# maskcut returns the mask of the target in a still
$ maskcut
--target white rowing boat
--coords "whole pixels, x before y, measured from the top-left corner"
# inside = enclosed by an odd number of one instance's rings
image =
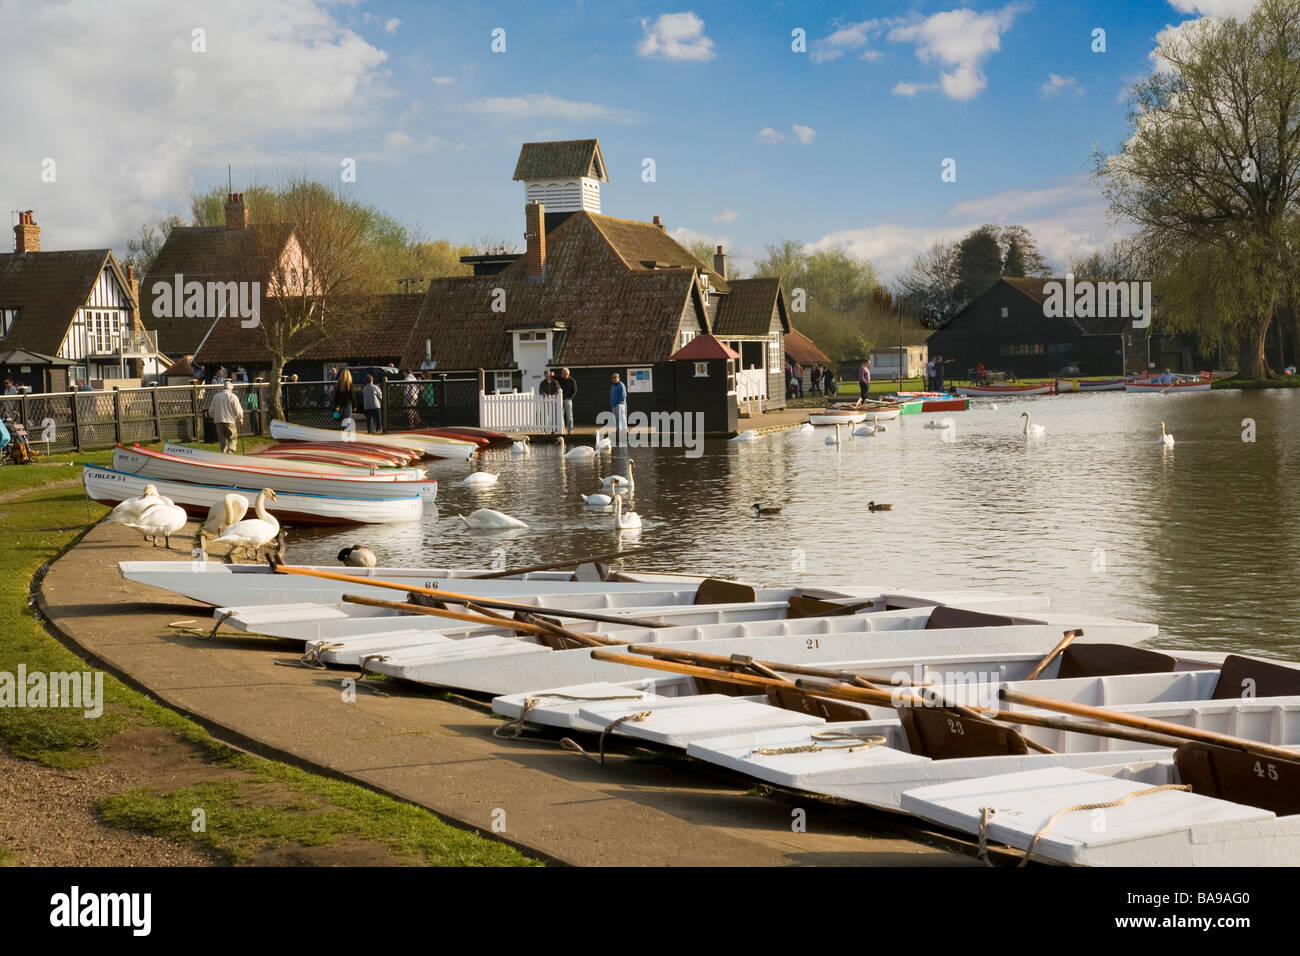
[[[406,447],[417,450],[426,455],[443,458],[468,459],[478,450],[479,445],[475,442],[445,437],[421,434],[399,433],[371,434],[350,430],[344,432],[295,424],[273,419],[270,424],[270,435],[278,440],[290,440],[312,442],[336,442],[340,441]]]
[[[1125,391],[1129,393],[1146,394],[1180,394],[1206,392],[1211,390],[1211,380],[1204,378],[1198,378],[1190,380],[1177,380],[1171,383],[1163,383],[1152,380],[1128,380],[1125,385]]]
[[[283,458],[269,455],[259,455],[253,456],[221,453],[168,442],[164,444],[163,453],[206,463],[237,465],[254,468],[271,468],[312,474],[366,476],[380,475],[396,480],[422,480],[428,478],[424,468],[391,468],[387,467],[334,464],[325,462]]]
[[[382,475],[346,475],[302,472],[269,467],[201,461],[185,456],[170,455],[136,445],[129,450],[120,446],[114,450],[113,469],[146,477],[209,484],[227,484],[232,487],[273,488],[277,493],[286,492],[360,498],[402,498],[417,495],[429,502],[436,500],[438,482],[433,479],[410,480]]]
[[[970,397],[1002,397],[1000,398],[1034,396],[1050,394],[1054,389],[1054,382],[1044,384],[1010,385],[961,386],[956,389],[958,395]]]
[[[816,413],[810,413],[808,421],[815,426],[827,426],[860,424],[866,420],[868,414],[864,411],[852,410],[829,411]]]
[[[312,495],[285,492],[278,494],[272,513],[284,524],[295,526],[399,523],[419,520],[423,513],[424,501],[418,496],[378,499]],[[170,498],[193,518],[205,519],[210,508],[232,492],[246,499],[251,512],[260,489],[170,481],[120,472],[87,464],[83,472],[83,483],[88,497],[105,504],[115,505],[126,499],[142,495],[147,484],[155,485],[160,495]],[[173,565],[179,562],[160,562]]]

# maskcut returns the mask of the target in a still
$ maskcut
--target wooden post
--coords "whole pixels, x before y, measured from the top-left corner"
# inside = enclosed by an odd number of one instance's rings
[[[201,408],[201,386],[197,381],[192,384],[191,405],[193,434],[191,440],[201,442],[203,438],[203,432]]]
[[[122,413],[120,392],[117,386],[112,386],[113,401],[114,439],[116,444],[120,444],[122,440],[122,424],[121,417]]]
[[[161,425],[160,409],[158,395],[158,387],[156,382],[151,388],[151,402],[154,433],[155,439],[160,442],[164,440],[163,431]]]
[[[74,389],[70,392],[71,418],[73,434],[73,446],[75,451],[79,452],[82,450],[80,428],[80,420],[78,404],[78,392]]]

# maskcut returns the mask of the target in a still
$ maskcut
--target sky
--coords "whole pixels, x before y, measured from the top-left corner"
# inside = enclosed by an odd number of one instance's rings
[[[511,179],[521,142],[598,137],[610,170],[601,211],[643,221],[659,214],[674,237],[724,243],[745,269],[773,242],[794,237],[812,249],[842,248],[891,282],[929,243],[987,223],[1029,225],[1054,266],[1106,245],[1127,228],[1112,219],[1091,175],[1093,151],[1120,147],[1127,133],[1126,89],[1151,72],[1158,36],[1198,17],[1241,15],[1254,0],[1112,0],[967,3],[890,0],[858,4],[606,0],[534,3],[265,0],[177,3],[172,0],[75,0],[40,4],[0,0],[8,88],[0,99],[0,198],[6,211],[34,209],[45,250],[112,246],[121,253],[143,223],[189,210],[190,196],[232,179],[235,190],[305,171],[333,182],[355,168],[346,190],[435,238],[461,243],[492,236],[522,247],[524,187]]]

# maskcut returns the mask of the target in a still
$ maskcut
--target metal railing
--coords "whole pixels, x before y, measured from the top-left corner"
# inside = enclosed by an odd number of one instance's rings
[[[473,378],[439,378],[410,381],[393,379],[384,384],[381,402],[381,421],[384,431],[402,431],[417,428],[479,424],[478,381]],[[339,428],[339,423],[334,417],[334,382],[329,381],[283,383],[282,398],[286,421],[321,428]],[[362,388],[354,383],[352,398],[354,420],[360,428],[364,425]]]

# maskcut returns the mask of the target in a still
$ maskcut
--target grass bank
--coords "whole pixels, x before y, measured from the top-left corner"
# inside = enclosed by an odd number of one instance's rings
[[[360,787],[240,752],[219,742],[198,725],[105,674],[103,715],[92,719],[69,707],[20,708],[0,705],[0,747],[10,755],[76,775],[108,761],[131,759],[129,750],[112,747],[115,738],[130,731],[150,730],[184,767],[185,787],[145,786],[98,797],[99,823],[201,845],[217,860],[240,864],[286,846],[325,848],[312,862],[335,863],[328,850],[344,845],[358,862],[445,865],[537,865],[514,848],[447,824],[430,812]],[[70,547],[109,510],[87,499],[80,483],[81,462],[108,464],[112,449],[54,457],[38,465],[0,467],[0,615],[0,672],[16,674],[21,664],[29,674],[88,670],[90,666],[50,634],[31,606],[30,584],[43,567]],[[0,863],[41,865],[39,851],[10,852],[0,845]],[[202,808],[206,826],[194,826],[194,809]],[[0,821],[0,844],[14,821]],[[40,804],[31,805],[30,814],[42,814]]]

